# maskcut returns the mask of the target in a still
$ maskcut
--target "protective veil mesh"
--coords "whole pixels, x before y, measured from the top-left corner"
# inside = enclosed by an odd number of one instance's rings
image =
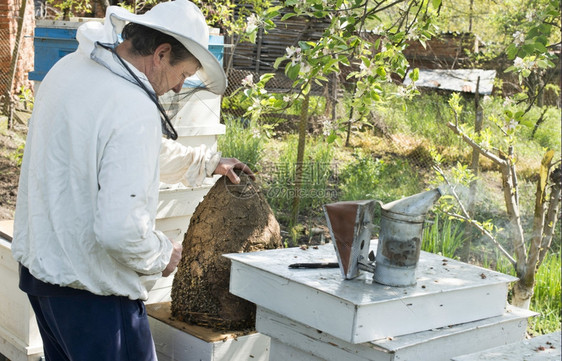
[[[208,87],[204,84],[195,76],[194,76],[187,79],[179,93],[175,93],[174,91],[170,91],[159,97],[159,102],[170,120],[170,125],[166,122],[163,122],[163,130],[164,134],[170,138],[169,133],[175,133],[175,130],[170,129],[170,126],[174,127],[180,126],[181,119],[176,115],[186,106],[189,106],[188,102],[197,100],[197,94],[202,91],[208,91]],[[209,108],[207,109],[213,113],[220,114],[220,109],[213,109],[205,102],[200,102],[198,103]],[[187,124],[181,124],[185,126]]]

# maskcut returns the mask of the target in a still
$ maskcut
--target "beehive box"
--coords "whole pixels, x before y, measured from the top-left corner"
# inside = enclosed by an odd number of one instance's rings
[[[513,343],[524,339],[529,317],[537,315],[531,311],[510,307],[503,315],[467,323],[438,328],[402,336],[385,338],[357,344],[352,344],[302,324],[297,321],[288,319],[268,310],[258,307],[256,326],[257,330],[271,337],[270,361],[281,361],[290,359],[336,361],[449,361],[452,357],[475,351]]]
[[[508,285],[517,278],[422,251],[417,270],[417,285],[408,287],[389,287],[373,282],[371,273],[364,273],[351,281],[343,279],[338,269],[292,269],[288,267],[291,263],[326,262],[336,262],[336,255],[332,244],[304,250],[295,248],[226,255],[232,262],[230,286],[230,292],[262,307],[353,344],[367,342],[381,338],[399,336],[445,326],[464,323],[501,315],[505,313]],[[369,249],[376,250],[377,242],[373,239]]]
[[[29,73],[29,79],[35,81],[42,81],[46,74],[56,62],[66,55],[70,54],[76,50],[78,46],[76,35],[77,28],[84,22],[72,21],[37,20],[34,35],[34,70]]]
[[[18,288],[19,276],[18,264],[13,258],[11,252],[11,242],[13,231],[13,221],[0,221],[0,286],[0,335],[0,353],[12,361],[39,361],[43,355],[42,342],[36,322],[35,316],[26,294]]]
[[[147,311],[159,361],[269,361],[270,338],[254,331],[249,332],[215,331],[211,329],[185,323],[171,319],[170,302],[147,305]]]

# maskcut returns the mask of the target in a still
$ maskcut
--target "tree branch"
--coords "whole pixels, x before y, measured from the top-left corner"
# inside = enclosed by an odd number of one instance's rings
[[[448,215],[467,222],[473,226],[477,229],[489,239],[501,252],[510,262],[515,269],[517,262],[503,247],[492,234],[481,226],[481,224],[474,220],[455,213],[447,212],[443,212]]]
[[[443,172],[438,166],[434,166],[434,168],[443,178],[447,184],[452,194],[460,208],[463,215],[458,214],[445,211],[444,213],[448,215],[467,222],[473,226],[477,229],[483,234],[505,255],[516,269],[517,262],[503,247],[492,234],[488,231],[478,222],[471,218],[463,204],[458,195]]]
[[[463,132],[459,127],[452,123],[448,121],[447,125],[454,133],[462,137],[462,139],[477,151],[484,156],[491,160],[495,163],[499,165],[507,165],[507,161],[495,155],[475,142],[475,141]]]
[[[532,236],[530,244],[530,251],[527,263],[527,268],[535,268],[539,259],[540,254],[543,241],[543,231],[545,224],[545,211],[546,195],[548,179],[551,163],[554,155],[554,151],[550,150],[543,157],[539,170],[539,178],[537,182],[537,187],[535,195],[535,201]]]
[[[511,158],[507,158],[500,168],[502,177],[502,187],[507,214],[511,227],[510,231],[514,248],[516,259],[520,262],[518,262],[516,270],[518,277],[523,277],[526,273],[526,269],[527,251],[525,245],[524,233],[522,228],[519,207],[517,203],[517,191],[514,187],[514,174],[515,170],[512,163],[510,161]]]

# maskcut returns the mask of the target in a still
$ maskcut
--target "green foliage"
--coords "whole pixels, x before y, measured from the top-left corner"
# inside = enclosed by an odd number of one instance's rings
[[[267,73],[260,76],[259,80],[255,81],[252,73],[245,77],[241,82],[242,87],[239,88],[230,95],[223,97],[222,104],[222,108],[234,111],[245,111],[244,115],[253,119],[253,120],[263,122],[263,115],[266,114],[268,119],[273,119],[275,113],[280,113],[294,115],[300,115],[303,101],[297,96],[290,94],[269,93],[266,88],[267,84],[273,77],[274,73]],[[311,116],[324,114],[326,106],[326,101],[325,97],[317,96],[311,96],[309,100],[309,115]]]
[[[553,135],[561,134],[560,108],[556,107],[532,107],[520,120],[521,128],[519,128],[520,138],[532,147],[529,151],[542,153],[541,148],[548,149],[553,149],[560,153],[561,145],[561,137]],[[541,119],[541,113],[543,118],[540,124],[537,125],[537,119]],[[520,104],[518,108],[522,108]],[[534,135],[533,132],[536,127]]]
[[[345,165],[338,176],[339,184],[339,200],[351,200],[374,199],[380,200],[384,203],[398,199],[404,196],[419,193],[421,189],[419,174],[406,160],[394,159],[391,161],[379,159],[375,159],[372,155],[366,154],[358,149],[354,154],[355,160]]]
[[[474,106],[458,95],[453,94],[449,100],[453,117],[458,120],[460,128],[481,145],[486,148],[493,149],[496,155],[498,150],[506,154],[510,145],[517,150],[518,161],[524,169],[530,166],[525,162],[535,161],[543,155],[545,149],[554,149],[556,153],[561,153],[561,138],[553,134],[561,134],[560,109],[556,107],[543,107],[533,106],[507,98],[496,96],[484,96],[480,102],[484,116],[481,134],[474,133]],[[443,137],[438,133],[438,129],[432,129],[435,135],[431,136],[422,130],[431,139],[449,139],[449,143],[441,141],[437,145],[450,145],[459,144],[459,139],[446,129],[442,129],[449,135]]]
[[[301,197],[300,206],[301,210],[319,211],[321,206],[334,200],[336,193],[331,184],[333,173],[331,169],[333,157],[333,147],[328,146],[323,139],[308,139],[309,144],[305,152],[303,168],[303,178],[300,193]],[[280,211],[290,209],[293,200],[297,154],[297,140],[296,136],[289,136],[284,143],[277,160],[264,166],[265,170],[270,176],[265,182],[264,187],[268,201],[273,208]]]
[[[60,18],[67,19],[72,16],[83,15],[87,14],[91,12],[92,5],[90,0],[64,0],[62,1],[48,0],[47,3],[61,10]]]
[[[457,258],[457,252],[462,246],[464,235],[464,224],[441,214],[437,212],[431,225],[424,227],[421,249],[425,251],[441,255],[448,258]]]
[[[374,199],[374,191],[381,182],[383,173],[387,167],[385,162],[379,159],[376,159],[370,155],[358,150],[354,155],[355,161],[345,166],[341,171],[339,175],[339,184],[340,200],[351,200]]]
[[[540,313],[539,317],[530,319],[530,328],[534,334],[545,334],[560,330],[560,321],[562,317],[561,286],[561,254],[559,250],[557,253],[549,253],[538,270],[536,276],[536,282],[532,299],[530,309]]]
[[[425,139],[435,146],[455,146],[459,143],[454,135],[449,131],[445,124],[454,119],[450,111],[446,100],[444,97],[434,93],[425,93],[412,98],[408,95],[400,94],[400,88],[394,86],[387,86],[387,93],[396,94],[391,100],[378,103],[376,107],[375,114],[380,117],[383,122],[393,134],[399,133]],[[462,100],[464,110],[462,116],[468,118],[473,110],[473,106]]]
[[[267,0],[240,0],[236,1],[230,0],[194,0],[194,2],[201,10],[210,26],[221,28],[226,34],[235,34],[244,38],[243,40],[255,43],[257,32],[260,27],[266,30],[274,27],[272,19],[278,15],[278,11],[280,7],[275,7],[271,6],[271,1]]]
[[[25,143],[24,143],[20,145],[19,145],[17,149],[12,153],[10,154],[10,158],[15,161],[17,166],[20,167],[21,167],[22,162],[24,153]]]
[[[24,109],[27,109],[32,110],[34,105],[34,98],[32,90],[23,86],[21,86],[19,90],[18,99],[23,103]]]
[[[255,82],[251,73],[242,80],[242,87],[237,90],[223,100],[223,106],[234,110],[239,109],[245,110],[244,116],[250,117],[252,120],[257,121],[263,113],[274,112],[283,107],[286,103],[287,99],[283,100],[283,97],[277,94],[270,94],[266,89],[266,83],[274,77],[274,73],[267,73],[260,76],[259,80]]]
[[[441,1],[413,1],[395,2],[386,0],[376,3],[367,2],[361,3],[354,0],[335,0],[327,1],[306,0],[302,1],[286,1],[285,6],[291,11],[283,16],[282,20],[297,16],[313,19],[332,19],[320,40],[313,42],[301,41],[287,49],[286,54],[276,60],[274,67],[284,67],[285,73],[290,79],[294,80],[293,87],[299,90],[302,95],[308,94],[312,83],[325,84],[331,74],[340,73],[342,68],[350,66],[350,61],[355,60],[360,63],[359,70],[348,73],[348,79],[352,79],[356,86],[352,99],[353,115],[352,121],[360,120],[368,115],[373,110],[374,104],[384,98],[382,85],[391,82],[392,73],[404,78],[409,65],[403,53],[406,39],[416,39],[423,43],[433,35],[433,22],[436,10],[440,5]],[[357,35],[365,29],[367,21],[378,22],[380,38],[371,42]],[[387,17],[388,21],[382,21],[378,14],[390,9],[396,9],[397,16]]]
[[[248,165],[253,170],[258,171],[260,162],[263,155],[264,144],[266,140],[265,136],[257,123],[246,119],[238,119],[231,117],[225,117],[225,123],[226,129],[225,134],[219,137],[218,142],[218,148],[222,153],[222,157],[233,157]]]
[[[534,103],[540,98],[544,86],[543,79],[548,72],[556,67],[559,58],[548,48],[560,43],[560,4],[558,0],[536,0],[513,7],[506,9],[503,20],[507,29],[512,30],[512,38],[505,51],[509,60],[513,60],[513,64],[504,71],[516,73],[522,88],[522,95],[530,105]],[[519,20],[515,23],[509,23],[515,19]],[[512,27],[516,24],[516,28]]]
[[[305,227],[301,224],[296,224],[296,225],[290,228],[289,231],[289,239],[285,240],[284,242],[284,246],[285,248],[298,246],[298,241],[299,237],[303,232]]]
[[[147,11],[154,6],[160,2],[163,2],[160,0],[125,0],[118,3],[118,5],[124,8],[133,13],[141,14]]]

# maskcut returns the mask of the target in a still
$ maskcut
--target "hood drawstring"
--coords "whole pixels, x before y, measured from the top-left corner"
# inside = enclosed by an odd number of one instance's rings
[[[96,42],[96,44],[113,53],[113,55],[117,57],[123,66],[135,80],[138,86],[142,88],[157,107],[160,112],[161,116],[162,130],[163,134],[169,139],[176,140],[178,137],[178,135],[172,124],[170,119],[162,106],[159,102],[157,96],[146,87],[138,77],[130,68],[123,59],[119,56],[115,50],[115,48],[107,44]]]

